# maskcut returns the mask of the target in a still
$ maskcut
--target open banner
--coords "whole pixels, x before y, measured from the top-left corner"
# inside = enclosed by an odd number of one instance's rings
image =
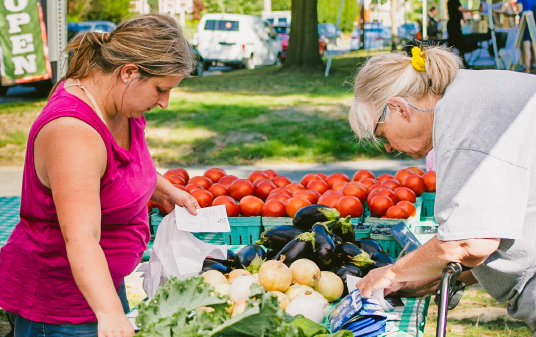
[[[41,7],[37,0],[4,0],[0,2],[0,66],[2,78],[1,84],[5,86],[48,79],[53,75],[48,57],[48,52],[46,31]]]

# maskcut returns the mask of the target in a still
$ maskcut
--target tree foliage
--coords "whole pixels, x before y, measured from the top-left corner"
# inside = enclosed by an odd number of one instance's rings
[[[278,11],[291,10],[291,0],[272,0],[272,10],[274,11]]]
[[[357,16],[359,15],[359,7],[356,0],[344,0],[343,9],[339,28],[343,31],[351,32],[354,28],[354,24],[357,20]],[[318,0],[318,22],[323,23],[336,23],[340,5],[340,0]]]
[[[75,21],[102,20],[107,20],[118,23],[124,18],[132,14],[129,11],[129,0],[116,0],[112,1],[102,0],[76,0],[74,1],[69,1],[68,8],[68,21]]]
[[[243,14],[260,15],[264,7],[264,0],[250,0],[246,1],[240,0],[203,0],[203,4],[206,8],[206,12],[211,13],[232,13]]]

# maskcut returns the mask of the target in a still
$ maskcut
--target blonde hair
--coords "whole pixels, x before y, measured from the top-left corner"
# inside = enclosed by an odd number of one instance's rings
[[[411,65],[411,57],[404,52],[376,56],[367,61],[357,74],[354,86],[354,98],[349,113],[350,126],[359,140],[371,138],[376,139],[373,133],[377,121],[391,97],[414,97],[419,99],[429,94],[441,96],[447,87],[454,79],[461,65],[461,60],[448,49],[443,47],[434,46],[429,48],[421,47],[425,57],[425,72],[419,72]]]
[[[54,92],[57,85],[63,80],[68,78],[79,79],[87,77],[94,67],[106,74],[117,72],[124,65],[130,63],[137,65],[142,79],[172,75],[188,77],[193,69],[193,62],[191,58],[189,46],[176,20],[168,15],[150,14],[132,18],[121,23],[110,33],[87,32],[76,35],[67,45],[66,52],[70,54],[68,69],[65,76],[54,87],[50,95]]]

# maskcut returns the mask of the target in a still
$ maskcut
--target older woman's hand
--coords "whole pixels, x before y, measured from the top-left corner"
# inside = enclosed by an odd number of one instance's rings
[[[357,283],[356,286],[361,292],[361,296],[366,297],[371,296],[373,291],[379,289],[391,288],[396,286],[396,282],[394,280],[396,275],[392,270],[393,265],[390,265],[371,270],[368,274]]]

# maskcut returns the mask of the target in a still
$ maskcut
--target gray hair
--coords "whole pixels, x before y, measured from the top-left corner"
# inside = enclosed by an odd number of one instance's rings
[[[411,57],[404,52],[381,55],[373,57],[367,61],[357,74],[354,86],[354,98],[349,113],[350,126],[359,140],[375,138],[373,133],[376,123],[389,99],[393,97],[414,97],[419,99],[428,95],[442,95],[448,86],[454,79],[461,65],[461,60],[448,49],[443,47],[434,46],[428,48],[422,47],[425,60],[425,72],[419,72],[411,65]],[[386,119],[389,113],[389,109],[387,109]]]

